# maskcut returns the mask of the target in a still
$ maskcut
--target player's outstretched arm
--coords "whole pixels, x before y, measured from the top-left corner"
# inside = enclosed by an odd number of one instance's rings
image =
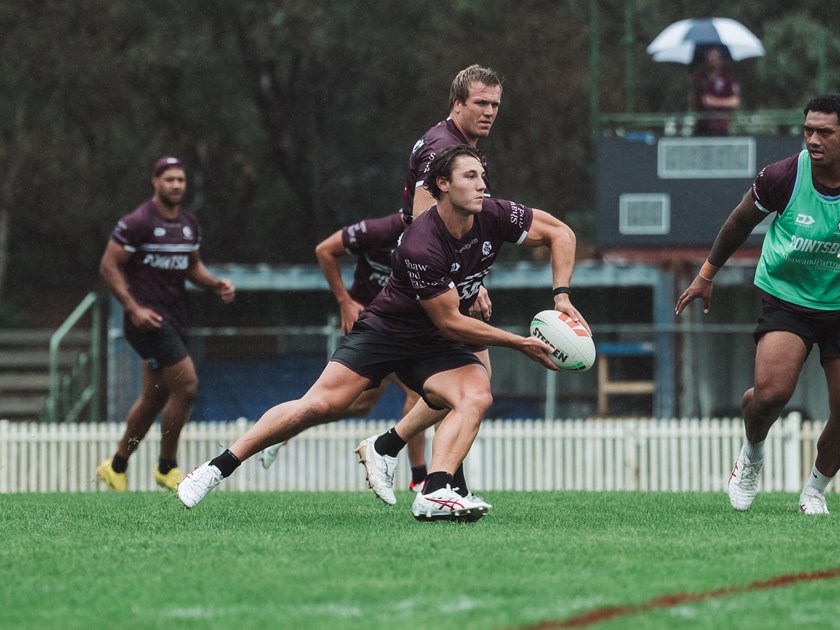
[[[755,227],[767,217],[766,213],[758,208],[752,196],[752,192],[748,190],[737,207],[731,212],[718,233],[706,261],[690,285],[679,297],[675,306],[675,312],[678,316],[695,299],[702,299],[703,313],[708,313],[711,305],[712,283],[715,274],[725,263],[742,245]]]
[[[533,220],[526,239],[523,244],[529,247],[546,247],[550,250],[553,282],[553,288],[560,287],[570,287],[575,260],[576,244],[576,238],[573,231],[569,226],[550,214],[542,210],[534,209]],[[567,314],[574,320],[582,323],[591,334],[591,329],[583,316],[572,304],[569,293],[558,293],[554,298],[554,309]]]

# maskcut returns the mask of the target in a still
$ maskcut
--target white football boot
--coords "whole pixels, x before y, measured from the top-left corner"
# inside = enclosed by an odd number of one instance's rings
[[[476,521],[485,515],[491,506],[478,498],[473,493],[463,498],[448,485],[429,494],[417,493],[412,506],[412,513],[417,521]]]
[[[742,447],[728,481],[728,491],[730,502],[733,508],[739,511],[745,511],[749,509],[755,498],[764,461],[750,462],[745,453],[746,448]]]
[[[393,489],[394,476],[398,460],[397,458],[377,453],[374,446],[375,441],[378,436],[371,436],[361,442],[355,451],[366,472],[366,479],[370,488],[378,498],[389,505],[396,505],[396,499]]]
[[[807,487],[802,492],[799,499],[799,508],[801,513],[809,515],[814,515],[829,514],[824,494],[815,488]]]
[[[282,442],[271,446],[264,449],[260,452],[259,457],[261,464],[264,469],[269,469],[276,459],[280,448],[286,445],[286,442]]]
[[[219,469],[208,461],[197,468],[185,476],[183,480],[179,483],[177,490],[179,499],[185,507],[192,508],[196,505],[215,487],[222,481],[224,477]]]

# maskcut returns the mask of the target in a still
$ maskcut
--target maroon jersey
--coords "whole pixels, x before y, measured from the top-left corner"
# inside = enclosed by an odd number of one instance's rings
[[[703,102],[703,96],[708,95],[722,98],[726,98],[740,95],[740,88],[739,84],[733,75],[727,72],[722,72],[711,78],[705,71],[698,71],[691,74],[694,85],[694,105],[697,111],[729,113],[732,109],[726,108],[707,107]],[[695,135],[727,135],[729,128],[729,118],[728,116],[715,119],[706,119],[698,120],[695,129]]]
[[[769,213],[774,212],[782,214],[788,205],[796,183],[798,174],[798,161],[799,155],[798,153],[764,167],[755,179],[752,185],[752,196],[758,206]],[[840,188],[829,188],[812,179],[815,190],[819,193],[828,197],[835,197],[840,196]]]
[[[119,220],[112,234],[113,239],[133,255],[125,268],[129,292],[138,304],[153,309],[179,330],[185,331],[188,321],[185,281],[191,253],[199,249],[201,237],[199,222],[195,214],[182,207],[176,219],[170,220],[163,217],[150,199]]]
[[[366,307],[385,285],[391,272],[391,256],[403,231],[403,224],[400,213],[397,212],[383,217],[363,220],[352,225],[342,228],[342,243],[348,252],[357,256],[357,261],[354,273],[354,281],[348,292],[352,299]]]
[[[477,294],[483,279],[489,272],[504,242],[520,243],[525,239],[533,218],[533,209],[511,201],[487,199],[483,202],[482,211],[476,215],[472,229],[461,239],[454,238],[448,231],[434,206],[418,218],[403,235],[393,257],[393,272],[384,288],[359,318],[359,324],[377,331],[404,337],[416,337],[428,335],[442,336],[419,302],[431,299],[453,288],[457,289],[460,299],[459,310],[466,315]]]
[[[450,146],[468,143],[451,118],[447,118],[428,130],[424,136],[415,143],[410,156],[404,192],[403,214],[407,217],[413,217],[413,206],[416,188],[423,185],[431,162],[439,151]],[[490,197],[489,185],[485,192],[485,196]],[[485,162],[484,167],[486,172],[487,168]],[[485,184],[487,179],[485,172]]]

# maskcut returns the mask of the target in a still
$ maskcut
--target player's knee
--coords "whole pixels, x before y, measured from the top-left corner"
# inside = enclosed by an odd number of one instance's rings
[[[338,415],[340,410],[330,401],[322,399],[306,399],[301,400],[296,415],[304,428],[318,425]]]
[[[465,391],[462,398],[462,403],[465,408],[482,417],[488,411],[492,404],[493,400],[492,392],[489,387],[481,387],[471,388]]]
[[[375,405],[373,401],[357,400],[346,410],[346,417],[359,418],[368,416],[372,411]]]
[[[185,377],[177,382],[177,387],[173,388],[173,390],[179,398],[187,402],[192,403],[197,398],[199,389],[199,380],[197,376]]]
[[[758,408],[773,413],[777,413],[787,404],[791,397],[793,392],[787,388],[776,385],[772,385],[767,387],[755,387],[752,393],[752,404]]]

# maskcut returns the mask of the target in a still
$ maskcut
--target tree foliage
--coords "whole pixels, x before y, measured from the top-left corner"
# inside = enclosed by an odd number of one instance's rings
[[[446,115],[449,83],[456,72],[472,62],[494,67],[505,78],[502,110],[492,136],[480,144],[489,155],[494,192],[547,210],[568,221],[585,241],[592,232],[593,179],[590,129],[589,4],[578,0],[403,2],[300,0],[193,0],[184,2],[109,0],[33,0],[0,4],[0,83],[5,98],[0,99],[0,301],[44,308],[64,296],[69,302],[97,285],[97,263],[115,221],[149,195],[149,167],[158,156],[175,153],[187,163],[191,206],[201,214],[205,235],[204,258],[212,262],[313,262],[313,245],[342,224],[395,210],[400,204],[409,149],[422,132]],[[637,67],[637,111],[677,111],[685,106],[685,67],[652,63],[643,50],[661,29],[681,17],[724,14],[743,21],[764,41],[769,55],[739,68],[748,107],[797,108],[816,89],[817,36],[837,21],[828,8],[791,8],[780,0],[719,2],[599,0],[600,69],[598,81],[603,111],[624,111],[627,102],[626,59]],[[840,45],[828,36],[829,86],[836,85]]]

